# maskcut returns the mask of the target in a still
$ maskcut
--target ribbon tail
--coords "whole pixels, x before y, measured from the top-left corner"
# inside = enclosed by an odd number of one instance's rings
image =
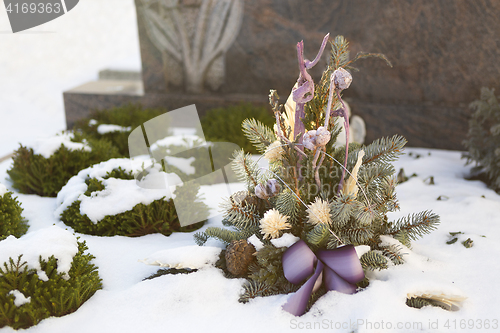
[[[357,286],[354,284],[350,283],[342,278],[331,269],[329,267],[325,267],[323,276],[323,280],[328,291],[333,290],[343,293],[348,294],[352,294],[356,292]]]
[[[323,270],[324,266],[322,262],[318,260],[316,269],[314,273],[299,290],[288,299],[287,303],[284,304],[282,308],[286,311],[296,316],[300,316],[305,313],[307,306],[308,302],[314,287]]]

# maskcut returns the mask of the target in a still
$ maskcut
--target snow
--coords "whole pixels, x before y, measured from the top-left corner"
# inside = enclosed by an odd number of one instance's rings
[[[25,331],[33,333],[84,332],[136,332],[140,331],[205,332],[288,332],[320,330],[339,332],[477,332],[490,325],[490,330],[498,330],[498,309],[500,294],[494,283],[500,274],[500,222],[500,196],[480,182],[464,180],[470,170],[458,152],[408,147],[408,153],[395,162],[396,170],[404,168],[407,175],[418,174],[396,188],[401,210],[388,215],[390,221],[425,210],[431,210],[440,215],[441,223],[435,231],[412,243],[412,249],[404,249],[406,263],[369,274],[371,279],[369,287],[353,295],[330,292],[318,300],[309,312],[300,317],[294,317],[280,309],[290,295],[279,295],[254,299],[246,304],[237,303],[245,279],[227,279],[212,264],[221,243],[210,239],[205,247],[196,247],[192,233],[156,234],[133,238],[119,236],[105,237],[75,234],[86,242],[103,281],[103,288],[74,313],[58,318],[48,318]],[[133,0],[80,1],[73,11],[60,18],[21,34],[2,34],[0,97],[0,157],[10,153],[21,143],[30,147],[36,138],[52,135],[64,129],[62,92],[96,77],[98,70],[108,67],[138,69],[140,61]],[[24,209],[23,216],[29,220],[28,233],[18,239],[10,237],[0,242],[0,262],[21,254],[37,270],[38,256],[58,255],[59,269],[66,271],[76,250],[76,239],[55,213],[68,201],[73,203],[83,190],[80,178],[58,198],[46,198],[14,192]],[[203,228],[222,226],[219,205],[229,194],[245,188],[241,183],[203,185],[200,191],[213,216]],[[434,307],[416,309],[405,306],[407,294],[442,294],[466,297],[458,311],[450,312]],[[188,274],[166,275],[150,280],[142,281],[158,270],[158,266],[146,264],[140,260],[157,265],[192,265],[201,268],[196,272]],[[12,165],[12,159],[0,163],[0,177],[9,191],[13,190],[6,171]],[[0,10],[0,31],[10,30],[6,13]],[[111,171],[113,165],[107,164],[89,172],[102,175],[103,169]],[[451,232],[460,232],[457,243],[447,245]],[[140,167],[148,159],[137,159],[129,168]],[[474,246],[466,249],[461,243],[470,237]],[[430,175],[434,177],[435,186],[424,182]],[[6,326],[1,333],[16,331]],[[188,129],[184,134],[193,135]]]
[[[46,275],[41,269],[39,261],[39,255],[42,259],[46,260],[53,255],[58,261],[57,272],[68,274],[71,267],[72,260],[74,256],[78,251],[78,247],[76,237],[70,232],[57,226],[52,226],[33,232],[29,233],[19,239],[13,236],[9,236],[0,243],[0,263],[8,262],[10,257],[16,262],[19,255],[22,255],[21,262],[26,261],[29,268],[33,268],[37,270],[41,279],[46,280]],[[64,276],[69,279],[69,274]]]
[[[168,237],[158,234],[134,238],[121,237],[101,237],[77,234],[89,247],[89,252],[96,256],[95,263],[103,280],[104,289],[99,291],[76,312],[61,318],[50,318],[27,330],[33,332],[64,332],[70,328],[77,332],[112,330],[131,332],[139,330],[157,331],[164,329],[166,321],[172,330],[214,332],[237,329],[244,332],[280,332],[321,325],[333,331],[350,332],[356,327],[358,332],[429,332],[444,331],[477,332],[475,328],[452,328],[471,319],[475,322],[498,319],[496,310],[500,292],[490,286],[500,272],[496,259],[500,254],[500,226],[497,222],[500,211],[500,196],[478,181],[468,181],[463,178],[470,172],[457,152],[417,148],[407,148],[414,155],[405,154],[395,164],[397,170],[403,166],[408,176],[416,172],[416,176],[396,188],[402,211],[389,214],[390,221],[424,210],[431,210],[440,215],[441,223],[435,231],[412,243],[412,249],[404,249],[406,263],[380,271],[369,273],[370,286],[354,295],[346,295],[335,292],[326,293],[303,317],[294,317],[282,311],[281,307],[289,296],[280,295],[255,299],[244,305],[237,302],[242,289],[243,279],[228,280],[212,265],[223,244],[211,239],[204,248],[196,246],[191,233],[175,233]],[[25,210],[22,214],[29,220],[30,228],[27,234],[19,239],[31,246],[33,235],[46,234],[48,246],[55,242],[55,229],[67,228],[53,213],[58,205],[58,199],[16,193]],[[431,294],[442,295],[466,297],[458,311],[452,312],[432,307],[417,309],[406,307],[405,301],[408,294]],[[201,191],[213,213],[219,211],[218,206],[227,195],[227,188],[224,183],[210,186],[202,186]],[[157,271],[158,265],[166,267],[197,267],[199,271],[189,274],[167,275],[146,281],[141,280]],[[0,253],[4,256],[4,249],[14,248],[10,237],[0,243]],[[222,215],[216,215],[202,229],[212,226],[221,226]],[[113,166],[103,163],[100,170],[91,170],[94,176],[116,167],[117,163]],[[445,244],[451,237],[449,232],[459,232],[458,241],[452,245]],[[11,161],[0,163],[0,177],[7,177],[5,171]],[[460,243],[468,238],[473,239],[473,247],[468,249]],[[232,192],[243,189],[243,184],[230,184]],[[435,185],[428,185],[423,180],[434,175]],[[397,242],[389,237],[384,237],[384,242]],[[436,200],[445,194],[449,200]],[[386,329],[374,329],[383,323]],[[365,248],[357,247],[361,256]],[[437,321],[440,329],[432,329]],[[396,329],[399,324],[408,329]]]
[[[165,147],[167,148],[174,145],[183,147],[187,148],[191,148],[195,146],[199,146],[205,144],[205,141],[200,137],[196,135],[192,134],[188,134],[184,131],[179,128],[174,132],[180,133],[172,136],[168,136],[155,142],[150,147],[152,151],[159,149],[161,147]]]
[[[75,8],[66,14],[50,22],[23,32],[12,34],[6,11],[0,9],[0,43],[1,47],[0,58],[1,77],[0,84],[1,117],[0,128],[0,158],[19,148],[19,142],[26,146],[30,146],[36,138],[53,135],[66,128],[62,92],[76,87],[88,81],[97,80],[99,71],[105,69],[119,69],[139,71],[141,67],[136,15],[134,0],[86,0],[79,2]]]
[[[264,246],[263,242],[254,234],[255,235],[253,235],[247,239],[248,242],[254,246],[256,251],[260,251]]]
[[[284,233],[282,236],[276,239],[271,239],[271,243],[276,247],[289,247],[301,239],[289,233]]]
[[[139,182],[134,179],[130,180],[111,178],[103,179],[106,174],[112,170],[120,167],[125,170],[137,173],[141,170],[142,163],[145,160],[137,159],[132,161],[128,159],[112,159],[80,171],[77,175],[71,178],[58,194],[57,199],[60,205],[55,212],[55,216],[60,216],[67,207],[77,200],[81,200],[80,211],[81,215],[87,215],[93,223],[97,223],[108,215],[116,215],[130,210],[136,205],[141,203],[147,205],[155,201],[165,197],[165,200],[172,198],[171,187],[166,185],[174,185],[180,183],[180,179],[176,174],[172,173],[168,174],[160,170],[161,165],[155,165],[150,169],[148,174]],[[102,191],[93,192],[90,197],[84,194],[87,189],[85,181],[89,178],[96,178],[102,182],[105,187]],[[152,188],[146,184],[150,183],[157,184],[162,184],[163,188]]]
[[[132,128],[130,127],[125,127],[113,124],[100,124],[97,128],[97,132],[102,135],[107,133],[116,132],[127,132],[132,130]],[[90,120],[89,123],[90,125]]]
[[[19,307],[27,303],[30,303],[31,299],[31,297],[26,298],[25,295],[18,290],[12,290],[7,294],[13,295],[15,299],[14,300],[14,305],[18,307]]]
[[[52,155],[63,145],[70,150],[78,150],[91,151],[91,147],[84,143],[74,142],[70,140],[75,136],[70,132],[65,132],[57,135],[43,138],[36,139],[32,145],[33,150],[34,154],[42,155],[43,157],[48,158]]]
[[[4,185],[0,183],[0,197],[4,197],[2,196],[8,192],[8,191],[5,185]]]
[[[222,248],[218,247],[212,247],[208,246],[202,247],[196,245],[186,246],[157,252],[141,261],[149,265],[156,265],[162,267],[198,269],[210,265],[214,265],[218,259]]]

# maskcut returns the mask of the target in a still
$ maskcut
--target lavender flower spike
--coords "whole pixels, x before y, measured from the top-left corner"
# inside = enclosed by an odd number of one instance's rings
[[[312,78],[306,70],[313,67],[320,59],[326,45],[329,35],[328,33],[324,38],[322,44],[318,53],[314,60],[310,61],[304,58],[304,45],[302,41],[297,44],[297,51],[300,73],[297,82],[297,87],[292,91],[293,99],[296,103],[295,123],[293,137],[295,138],[296,136],[305,132],[305,128],[302,119],[305,115],[304,110],[304,105],[314,97],[314,83]]]

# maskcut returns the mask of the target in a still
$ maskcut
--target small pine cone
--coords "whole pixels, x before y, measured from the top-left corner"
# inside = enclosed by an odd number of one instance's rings
[[[232,241],[230,245],[227,246],[225,256],[226,262],[226,266],[229,272],[234,275],[238,277],[242,277],[246,275],[248,270],[248,266],[255,260],[255,256],[253,255],[256,251],[255,247],[244,239],[236,241]]]

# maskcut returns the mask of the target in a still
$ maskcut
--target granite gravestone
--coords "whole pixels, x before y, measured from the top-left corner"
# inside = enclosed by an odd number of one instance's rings
[[[367,125],[367,141],[395,134],[403,134],[412,146],[452,149],[463,149],[462,142],[468,129],[469,103],[478,98],[481,86],[495,87],[499,85],[500,63],[500,2],[485,0],[428,1],[372,0],[211,0],[135,0],[136,4],[141,52],[143,90],[136,90],[137,94],[126,97],[122,94],[95,95],[85,98],[76,91],[65,93],[67,113],[83,113],[90,108],[101,108],[131,100],[140,101],[147,106],[164,106],[171,109],[195,103],[201,113],[211,107],[247,101],[266,105],[269,89],[277,89],[284,102],[297,78],[298,70],[295,45],[298,41],[304,40],[306,57],[314,57],[324,35],[329,32],[332,37],[341,33],[349,41],[353,55],[360,51],[384,53],[394,64],[392,69],[379,59],[363,59],[355,64],[361,70],[353,74],[353,85],[344,93],[354,112],[363,117]],[[326,64],[328,51],[321,62],[311,72],[317,82]]]

